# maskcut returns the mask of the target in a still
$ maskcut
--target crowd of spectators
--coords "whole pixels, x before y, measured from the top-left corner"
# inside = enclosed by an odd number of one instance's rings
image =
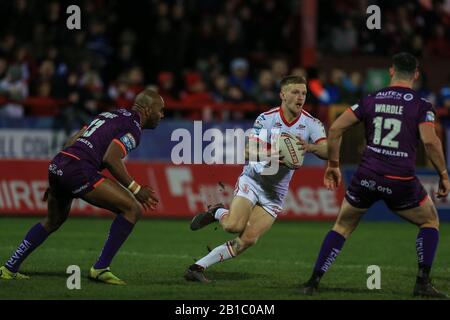
[[[71,129],[100,111],[118,107],[130,107],[137,92],[149,86],[157,89],[166,100],[169,117],[183,117],[189,119],[254,117],[260,111],[279,104],[279,80],[287,74],[306,75],[310,81],[310,96],[308,100],[312,106],[356,102],[360,96],[368,90],[366,74],[338,69],[326,70],[304,69],[297,65],[300,15],[299,0],[282,1],[270,0],[231,0],[225,1],[203,0],[151,0],[134,2],[93,0],[79,2],[82,9],[82,30],[70,30],[66,28],[66,7],[73,3],[65,1],[17,0],[0,1],[0,113],[0,117],[55,116],[60,126]],[[449,17],[444,1],[434,1],[427,10],[427,1],[395,1],[383,8],[383,29],[377,33],[355,32],[358,25],[365,22],[365,9],[370,1],[339,0],[323,2],[319,1],[318,24],[318,44],[322,52],[341,54],[365,53],[389,55],[401,49],[408,49],[419,56],[430,55],[449,57]],[[418,87],[425,96],[450,109],[450,80],[437,91],[429,91],[424,80]]]
[[[381,55],[391,55],[401,51],[408,51],[420,58],[435,57],[450,58],[450,0],[397,0],[393,1],[343,0],[330,1],[320,0],[321,7],[327,9],[320,11],[318,30],[320,46],[322,50],[332,52],[336,54],[354,54],[359,53]],[[381,30],[367,29],[366,23],[369,15],[365,10],[371,5],[378,5],[381,10]]]

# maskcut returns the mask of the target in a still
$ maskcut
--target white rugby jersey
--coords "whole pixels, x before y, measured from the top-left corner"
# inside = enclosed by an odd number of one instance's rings
[[[302,111],[300,115],[290,122],[286,121],[281,107],[277,107],[259,115],[255,122],[252,130],[249,136],[249,140],[257,140],[267,144],[269,148],[273,145],[282,132],[287,132],[308,142],[316,144],[322,140],[326,139],[326,135],[324,127],[320,120],[313,117],[305,111]],[[243,173],[258,182],[263,188],[269,192],[273,192],[283,196],[287,193],[289,184],[295,170],[289,168],[280,164],[278,171],[274,174],[269,175],[260,173],[267,173],[269,161],[251,162],[244,166]]]

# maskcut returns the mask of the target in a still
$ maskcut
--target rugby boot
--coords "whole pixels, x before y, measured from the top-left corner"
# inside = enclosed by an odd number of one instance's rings
[[[111,272],[109,266],[108,268],[100,269],[96,269],[93,267],[91,267],[88,278],[94,281],[101,282],[114,285],[126,285],[125,281],[124,281],[120,279]]]
[[[23,280],[30,279],[30,277],[25,275],[18,272],[12,272],[9,270],[4,266],[0,267],[0,279],[5,280]]]
[[[211,281],[205,276],[204,271],[205,269],[201,266],[196,264],[192,264],[194,265],[189,266],[184,275],[185,280],[190,281],[205,283],[210,283]]]
[[[312,295],[318,291],[319,282],[313,278],[310,279],[300,287],[300,290],[301,294],[306,295]]]
[[[194,231],[202,228],[216,221],[215,218],[215,214],[216,210],[220,208],[224,208],[223,204],[220,203],[213,206],[208,206],[208,210],[204,212],[202,212],[196,215],[192,220],[190,225],[190,229]]]
[[[430,280],[425,280],[427,281],[421,282],[417,281],[413,292],[413,296],[418,297],[430,298],[445,299],[449,299],[449,296],[446,294],[437,290],[432,284]]]

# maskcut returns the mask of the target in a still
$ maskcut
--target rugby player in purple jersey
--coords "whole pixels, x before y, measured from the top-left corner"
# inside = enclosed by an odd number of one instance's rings
[[[114,212],[116,216],[111,226],[107,240],[96,263],[90,269],[88,278],[109,284],[122,285],[126,283],[111,272],[109,267],[113,258],[132,231],[134,226],[146,209],[153,209],[159,201],[150,186],[140,186],[128,173],[122,159],[139,144],[143,129],[155,129],[163,117],[164,101],[155,91],[145,90],[137,95],[131,110],[119,109],[115,111],[101,113],[87,126],[82,129],[67,141],[62,151],[57,154],[50,163],[48,172],[49,188],[46,193],[48,204],[48,215],[44,220],[31,228],[17,249],[0,269],[0,279],[25,279],[30,278],[18,272],[23,261],[56,230],[64,223],[68,215],[74,198],[81,198],[91,204]],[[117,181],[109,179],[100,173],[103,169],[107,169]]]
[[[434,126],[435,112],[430,102],[420,97],[412,88],[414,82],[419,76],[418,63],[415,57],[408,53],[399,53],[393,57],[393,64],[389,70],[391,78],[390,86],[369,95],[343,113],[332,125],[329,131],[328,146],[329,161],[324,177],[324,183],[327,188],[334,190],[341,182],[341,173],[339,167],[340,142],[343,134],[347,129],[361,121],[365,127],[366,148],[359,166],[350,183],[334,226],[324,239],[311,277],[302,287],[302,293],[312,295],[318,288],[320,280],[339,254],[346,240],[355,229],[363,215],[376,201],[383,200],[390,209],[401,217],[419,227],[416,243],[418,262],[418,271],[413,296],[447,298],[446,294],[438,291],[431,283],[430,274],[439,238],[439,221],[437,211],[432,201],[415,175],[416,152],[419,141],[423,142],[428,157],[439,175],[439,187],[436,197],[441,198],[447,197],[450,190],[450,184],[441,141],[436,135]]]

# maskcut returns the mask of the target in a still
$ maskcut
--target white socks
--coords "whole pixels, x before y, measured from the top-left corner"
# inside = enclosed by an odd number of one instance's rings
[[[217,209],[214,216],[216,220],[220,221],[221,218],[226,214],[228,214],[228,210],[223,208],[218,208],[220,209]]]
[[[229,241],[215,248],[207,255],[196,262],[195,264],[199,265],[205,268],[205,269],[214,264],[227,260],[236,256],[233,251],[233,249],[231,245],[231,241]],[[225,210],[223,209],[219,209],[218,211],[221,210]]]

